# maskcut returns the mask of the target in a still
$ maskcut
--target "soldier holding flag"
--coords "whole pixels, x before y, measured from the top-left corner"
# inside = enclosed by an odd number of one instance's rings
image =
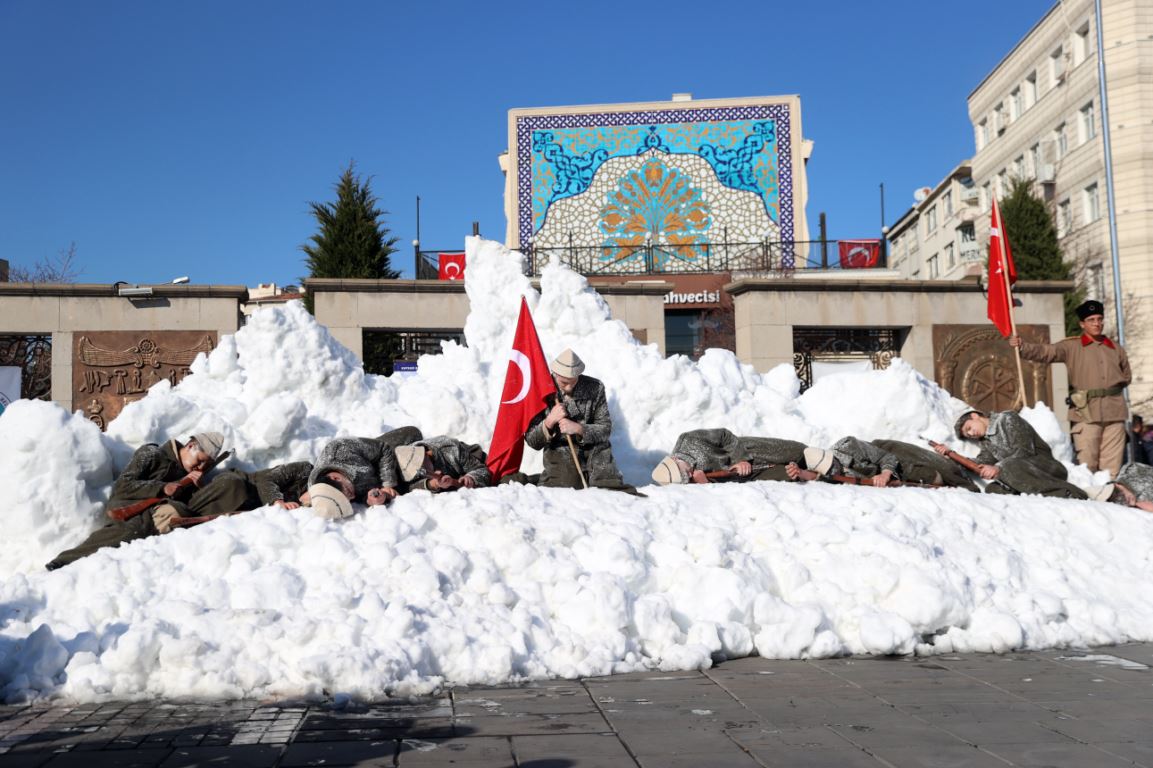
[[[1087,300],[1076,309],[1082,334],[1064,339],[1054,344],[1025,343],[1016,334],[1009,336],[1009,344],[1018,350],[1023,358],[1040,363],[1064,362],[1067,368],[1071,390],[1069,397],[1071,433],[1078,460],[1092,470],[1107,469],[1115,478],[1121,468],[1127,435],[1125,424],[1128,412],[1123,393],[1132,376],[1125,350],[1104,334],[1104,307],[1100,301]]]

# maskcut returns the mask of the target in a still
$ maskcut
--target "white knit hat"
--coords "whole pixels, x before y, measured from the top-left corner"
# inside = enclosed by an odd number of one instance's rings
[[[394,451],[402,478],[406,482],[411,482],[417,475],[424,464],[425,456],[425,447],[418,445],[407,445],[396,447]]]
[[[831,451],[813,447],[806,447],[803,454],[807,468],[823,476],[829,473],[832,468],[834,457]]]
[[[671,455],[665,457],[661,461],[654,469],[651,474],[653,481],[661,485],[676,484],[683,484],[688,482],[689,477],[682,469],[677,461]]]
[[[1108,502],[1112,496],[1115,489],[1115,483],[1108,483],[1104,485],[1088,487],[1085,490],[1090,500]]]
[[[350,517],[353,513],[352,504],[341,490],[324,483],[318,483],[307,488],[310,499],[309,504],[312,508],[316,516],[327,519],[338,519]]]
[[[585,369],[585,365],[581,359],[575,354],[571,348],[565,348],[552,362],[550,366],[551,371],[556,375],[568,378],[575,378],[581,375]]]
[[[202,432],[191,436],[191,439],[197,442],[201,451],[208,455],[211,460],[215,460],[220,454],[223,447],[225,438],[220,432]]]

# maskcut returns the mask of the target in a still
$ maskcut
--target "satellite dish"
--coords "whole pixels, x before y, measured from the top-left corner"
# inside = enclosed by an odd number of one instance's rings
[[[931,194],[932,190],[928,187],[922,187],[914,190],[913,196],[916,203],[921,203]]]

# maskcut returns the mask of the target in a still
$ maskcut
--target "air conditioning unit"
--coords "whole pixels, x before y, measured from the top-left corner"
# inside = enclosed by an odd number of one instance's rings
[[[1038,182],[1048,184],[1055,183],[1055,166],[1050,163],[1044,163],[1037,170],[1037,175],[1036,179]]]

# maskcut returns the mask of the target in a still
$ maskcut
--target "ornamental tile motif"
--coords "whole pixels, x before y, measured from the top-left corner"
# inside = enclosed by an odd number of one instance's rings
[[[770,235],[786,241],[793,238],[793,203],[789,107],[783,104],[736,107],[676,108],[644,111],[523,116],[516,118],[517,190],[517,228],[521,244],[561,245],[560,232],[568,242],[613,234],[609,231],[583,232],[573,225],[588,223],[589,216],[564,216],[565,221],[549,221],[563,209],[573,212],[572,202],[593,194],[594,181],[624,158],[663,157],[670,171],[679,164],[678,176],[685,174],[683,161],[690,157],[705,161],[682,181],[701,190],[701,202],[707,202],[713,222],[713,240],[720,236],[716,229],[718,221],[739,222],[735,227],[748,232],[751,241]],[[745,222],[749,192],[756,196],[760,206],[759,220]],[[620,189],[629,184],[625,176],[614,176],[609,186]],[[665,229],[666,237],[692,237]],[[740,213],[725,213],[730,204],[742,209]],[[710,193],[703,190],[714,183],[720,188]],[[607,205],[602,195],[592,205]]]

